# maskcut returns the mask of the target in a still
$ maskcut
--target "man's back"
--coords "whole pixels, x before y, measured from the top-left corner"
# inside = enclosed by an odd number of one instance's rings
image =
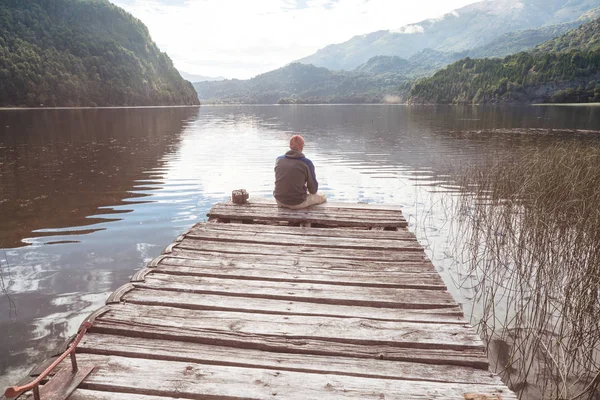
[[[315,178],[314,166],[312,162],[304,156],[302,152],[295,150],[290,150],[283,156],[278,157],[275,167],[275,184],[274,197],[280,202],[287,205],[298,205],[305,201],[307,197],[307,191],[314,194],[318,189],[318,183]]]
[[[283,207],[298,209],[325,202],[326,200],[325,196],[317,194],[318,184],[313,163],[301,153],[304,147],[304,139],[298,135],[294,135],[290,141],[290,150],[284,155],[277,158],[275,169],[275,188],[273,194],[279,205]]]

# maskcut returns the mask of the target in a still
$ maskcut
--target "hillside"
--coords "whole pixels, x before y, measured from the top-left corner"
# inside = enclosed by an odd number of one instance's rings
[[[447,52],[430,49],[425,49],[415,54],[408,59],[408,64],[403,71],[408,78],[417,78],[430,75],[447,65],[464,58],[468,57],[472,58],[503,57],[532,49],[536,46],[547,41],[562,35],[583,24],[600,17],[600,8],[596,8],[587,12],[574,21],[566,23],[512,32],[507,33],[482,46],[459,52]],[[377,56],[367,62],[367,65],[377,59],[379,64],[383,64],[383,60],[387,58],[399,58],[395,56]]]
[[[583,25],[562,36],[541,44],[529,53],[521,53],[501,59],[463,59],[438,72],[430,78],[423,79],[414,84],[409,95],[409,103],[504,103],[517,102],[521,103],[542,102],[600,102],[600,18]]]
[[[542,44],[535,48],[533,52],[536,54],[541,54],[549,52],[564,52],[572,50],[589,51],[600,51],[600,17],[575,29],[561,36]]]
[[[448,53],[458,53],[486,45],[506,33],[566,23],[574,21],[587,11],[600,6],[600,0],[496,0],[484,1],[469,5],[440,17],[405,26],[395,31],[379,31],[355,37],[346,42],[328,46],[298,61],[335,70],[352,70],[375,56],[396,56],[407,59],[424,49],[431,49]]]
[[[523,30],[507,33],[492,41],[483,46],[478,47],[467,51],[463,57],[468,56],[472,58],[499,57],[503,57],[531,49],[536,46],[547,41],[564,34],[581,25],[583,22],[576,21],[562,24],[546,26],[539,28]]]
[[[114,106],[199,104],[196,94],[191,84],[183,80],[166,54],[161,52],[152,40],[147,29],[139,20],[105,0],[3,0],[0,4],[0,106]]]
[[[235,103],[258,104],[290,103],[362,103],[383,102],[386,96],[397,96],[401,94],[401,86],[406,85],[408,80],[402,76],[390,73],[372,75],[364,72],[337,72],[309,65],[295,63],[261,75],[248,80],[228,80],[216,82],[199,82],[193,84],[202,102],[217,103]],[[375,64],[364,68],[379,68]],[[393,60],[398,62],[403,65],[403,61]]]

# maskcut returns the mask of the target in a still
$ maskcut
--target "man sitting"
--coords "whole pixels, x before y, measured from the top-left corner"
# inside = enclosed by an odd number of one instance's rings
[[[314,205],[324,203],[326,199],[325,195],[317,194],[318,186],[313,163],[302,154],[304,146],[304,140],[302,136],[298,135],[293,135],[290,141],[290,150],[284,155],[277,158],[275,168],[275,188],[273,194],[279,206],[291,209],[302,209]]]

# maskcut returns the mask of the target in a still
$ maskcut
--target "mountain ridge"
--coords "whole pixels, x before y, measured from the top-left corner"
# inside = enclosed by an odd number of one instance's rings
[[[335,70],[352,70],[373,57],[382,55],[395,56],[408,59],[413,55],[426,48],[448,52],[459,52],[482,46],[505,33],[526,29],[538,28],[545,25],[554,25],[573,21],[589,10],[600,6],[600,0],[498,0],[494,1],[483,1],[466,6],[439,17],[404,26],[395,31],[378,31],[354,37],[343,43],[326,46],[312,55],[302,58],[296,62],[326,67]]]
[[[239,80],[235,79],[216,82],[196,82],[194,86],[202,102],[217,103],[238,103],[255,104],[294,103],[379,103],[387,95],[390,100],[399,94],[399,87],[409,82],[406,78],[393,74],[374,75],[360,72],[331,71],[325,68],[297,63],[292,63],[284,67],[257,76],[247,80]]]
[[[422,104],[457,103],[461,104],[476,103],[530,103],[534,102],[557,103],[571,102],[575,103],[596,102],[600,101],[600,17],[575,29],[566,34],[539,45],[530,52],[523,52],[500,59],[475,59],[465,58],[439,71],[431,77],[418,80],[410,90],[408,102]]]

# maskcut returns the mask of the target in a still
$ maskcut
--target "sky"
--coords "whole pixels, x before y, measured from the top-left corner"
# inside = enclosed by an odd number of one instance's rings
[[[380,30],[397,29],[405,25],[440,16],[453,10],[477,1],[475,0],[238,0],[110,0],[115,4],[125,9],[146,24],[154,41],[173,60],[175,67],[188,73],[209,76],[222,76],[227,78],[247,79],[283,66],[291,62],[312,54],[319,49],[331,44],[344,42],[354,36]]]

